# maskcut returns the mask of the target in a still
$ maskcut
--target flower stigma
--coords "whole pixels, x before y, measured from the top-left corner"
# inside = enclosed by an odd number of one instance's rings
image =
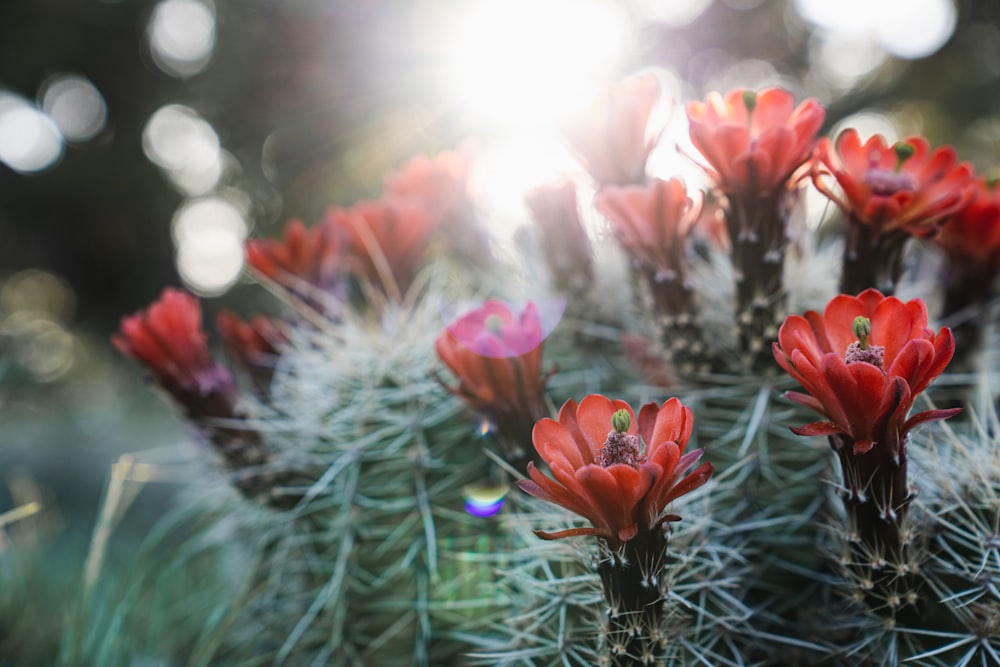
[[[858,316],[852,321],[853,333],[858,340],[850,344],[845,353],[845,360],[847,364],[858,362],[870,363],[883,370],[884,346],[870,345],[870,336],[872,332],[871,320],[863,316]]]

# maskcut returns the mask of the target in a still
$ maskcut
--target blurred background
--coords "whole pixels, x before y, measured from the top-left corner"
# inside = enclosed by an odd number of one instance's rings
[[[698,168],[672,148],[686,143],[683,103],[714,90],[780,85],[827,105],[827,133],[847,125],[894,139],[922,133],[934,144],[951,143],[980,170],[1000,165],[1000,3],[991,0],[254,0],[5,0],[0,7],[0,664],[51,664],[51,656],[31,653],[34,639],[58,636],[62,620],[32,601],[72,589],[80,579],[111,466],[123,453],[168,450],[185,440],[183,425],[107,343],[122,316],[148,304],[168,285],[182,285],[207,298],[207,310],[267,299],[242,277],[242,243],[250,235],[275,236],[291,216],[313,221],[329,206],[377,194],[384,176],[412,155],[465,145],[479,157],[471,183],[485,220],[500,232],[527,222],[521,195],[570,164],[553,128],[558,118],[582,104],[596,87],[640,70],[654,70],[676,103],[652,170],[700,184]],[[122,515],[123,552],[131,534],[138,542],[172,492],[171,479],[143,486],[144,502]]]

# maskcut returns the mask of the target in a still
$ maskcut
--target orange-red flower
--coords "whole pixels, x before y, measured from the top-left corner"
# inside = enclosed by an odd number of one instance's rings
[[[947,218],[967,205],[975,195],[975,175],[969,163],[959,163],[953,146],[942,146],[932,151],[923,137],[912,137],[889,146],[879,134],[862,143],[855,129],[846,129],[832,143],[825,137],[818,144],[812,178],[817,188],[833,201],[856,222],[872,227],[879,235],[900,229],[920,238],[934,235]],[[843,191],[843,197],[836,193],[826,180],[832,175]]]
[[[158,300],[144,311],[122,319],[121,333],[112,337],[112,343],[120,352],[144,365],[152,375],[155,382],[180,404],[192,419],[233,417],[235,412],[236,390],[232,374],[214,360],[207,346],[207,337],[202,329],[201,310],[196,298],[181,290],[166,288]]]
[[[705,102],[694,101],[687,104],[691,140],[708,162],[708,171],[721,191],[731,197],[766,197],[780,190],[796,170],[811,157],[817,134],[825,118],[825,110],[816,100],[808,99],[795,107],[792,93],[779,88],[768,88],[757,93],[740,89],[729,92],[724,98],[719,93],[711,93]]]
[[[588,237],[579,217],[576,188],[573,182],[567,179],[563,179],[533,188],[525,195],[525,201],[538,227],[542,254],[556,286],[563,291],[579,291],[589,286],[593,281],[592,250]]]
[[[542,345],[544,334],[538,307],[529,301],[518,316],[504,303],[496,300],[487,300],[484,305],[465,314],[440,333],[435,344],[438,357],[458,379],[459,385],[447,388],[492,422],[500,432],[516,440],[527,437],[534,422],[546,414],[544,389],[548,378],[542,374]]]
[[[398,197],[388,196],[378,200],[361,200],[349,208],[333,207],[327,211],[326,221],[346,237],[346,269],[352,274],[382,288],[387,295],[398,301],[406,295],[420,269],[437,222],[426,207],[412,200]]]
[[[336,230],[326,223],[319,223],[307,229],[301,220],[292,219],[285,227],[282,240],[252,239],[246,242],[246,257],[248,265],[258,274],[284,287],[300,298],[324,311],[329,310],[331,296],[339,296],[342,274],[342,241]]]
[[[650,115],[660,98],[659,82],[654,75],[641,75],[625,79],[594,99],[590,106],[568,119],[563,126],[563,132],[572,151],[600,187],[611,184],[621,185],[641,183],[645,180],[646,162],[659,137],[659,132],[649,130]]]
[[[684,184],[674,177],[669,180],[654,179],[647,184],[619,187],[613,186],[605,188],[596,196],[595,205],[611,222],[617,239],[630,257],[640,266],[661,274],[661,278],[684,280],[687,264],[687,239],[698,219],[698,209],[687,195]]]
[[[554,480],[541,473],[531,462],[528,466],[529,479],[517,482],[520,488],[530,494],[561,506],[589,520],[593,527],[571,529],[550,533],[535,531],[542,538],[553,539],[578,535],[596,535],[613,544],[627,542],[641,532],[657,530],[665,523],[680,518],[664,512],[670,502],[704,484],[712,473],[712,464],[705,462],[688,472],[701,456],[701,450],[684,453],[693,425],[692,412],[673,397],[660,406],[651,402],[640,409],[638,421],[628,403],[596,394],[585,397],[579,404],[570,399],[563,405],[556,420],[546,418],[536,424],[532,436],[535,448],[551,470]],[[621,420],[622,410],[629,418]]]
[[[288,340],[288,327],[284,322],[272,320],[260,315],[254,317],[248,322],[242,320],[230,311],[223,310],[218,313],[216,320],[216,328],[228,353],[245,367],[259,392],[266,393],[282,348]]]
[[[815,311],[789,316],[781,326],[773,351],[776,362],[803,386],[808,393],[789,392],[785,395],[794,402],[817,411],[829,420],[791,429],[799,435],[845,435],[852,441],[854,454],[863,454],[875,447],[887,448],[897,460],[904,455],[905,435],[918,423],[950,417],[959,410],[930,410],[906,418],[916,398],[944,370],[954,353],[954,339],[949,328],[942,328],[936,335],[929,327],[926,305],[918,298],[905,303],[894,297],[886,297],[876,290],[870,289],[855,297],[842,294],[831,300],[822,314]],[[855,321],[859,318],[866,318],[869,324]]]
[[[951,270],[959,272],[990,276],[1000,270],[1000,190],[997,179],[992,176],[984,176],[976,180],[976,196],[971,202],[951,217],[934,240],[948,258]]]

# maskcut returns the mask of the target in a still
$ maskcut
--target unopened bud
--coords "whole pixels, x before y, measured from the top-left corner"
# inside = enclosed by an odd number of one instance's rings
[[[631,424],[631,418],[628,411],[624,409],[619,409],[612,416],[612,426],[615,431],[619,433],[623,433],[627,432]]]

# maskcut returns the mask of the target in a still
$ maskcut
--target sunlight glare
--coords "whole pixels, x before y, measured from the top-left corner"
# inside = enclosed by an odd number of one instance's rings
[[[873,3],[866,0],[840,0],[834,3],[827,0],[795,0],[795,6],[801,17],[829,32],[857,36],[867,33],[871,34],[884,49],[893,55],[905,59],[917,59],[933,54],[945,44],[954,31],[957,19],[957,11],[953,0],[883,0]]]
[[[493,122],[515,124],[536,121],[547,122],[580,104],[596,81],[612,75],[626,42],[629,25],[627,16],[619,6],[611,2],[594,0],[482,0],[474,4],[475,10],[457,22],[453,41],[451,81],[466,108],[477,116]]]

